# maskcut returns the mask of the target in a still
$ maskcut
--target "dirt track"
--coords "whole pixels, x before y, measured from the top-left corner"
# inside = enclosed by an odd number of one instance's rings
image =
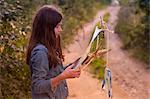
[[[111,50],[109,54],[108,63],[113,75],[113,99],[150,99],[150,73],[143,68],[143,64],[140,62],[130,57],[127,52],[121,49],[122,44],[120,40],[117,35],[117,34],[114,33],[109,35],[109,45],[111,49]],[[107,99],[107,97],[106,92],[101,89],[101,82],[91,76],[93,75],[88,72],[89,71],[82,71],[81,76],[80,78],[71,79],[66,82],[68,82],[69,90],[69,95],[68,99]],[[109,23],[111,30],[115,26],[117,17],[117,14],[119,10],[119,7],[108,7],[108,8],[98,12],[95,18],[92,22],[85,24],[84,27],[85,34],[84,37],[82,31],[79,31],[79,35],[75,37],[75,40],[73,44],[69,45],[67,50],[66,48],[64,51],[66,60],[64,64],[65,64],[69,63],[73,61],[83,54],[87,45],[88,39],[89,41],[90,34],[93,29],[95,25],[99,20],[99,16],[103,16],[106,12],[109,12],[111,16],[110,15]],[[107,36],[106,39],[108,39]]]

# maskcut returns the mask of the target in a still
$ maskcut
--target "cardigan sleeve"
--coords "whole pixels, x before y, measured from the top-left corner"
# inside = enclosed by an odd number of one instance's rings
[[[49,70],[49,63],[47,53],[43,50],[33,50],[31,55],[31,59],[30,62],[31,60],[32,75],[32,86],[35,93],[46,93],[53,92],[51,84],[51,79],[46,79],[47,74]]]

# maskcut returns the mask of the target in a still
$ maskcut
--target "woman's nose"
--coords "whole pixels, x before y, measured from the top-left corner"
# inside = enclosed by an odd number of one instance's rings
[[[61,28],[60,26],[59,31],[62,32],[62,27]]]

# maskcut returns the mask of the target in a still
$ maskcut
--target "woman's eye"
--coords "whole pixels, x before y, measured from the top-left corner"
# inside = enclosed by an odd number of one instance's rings
[[[56,28],[59,28],[59,25],[57,25]]]

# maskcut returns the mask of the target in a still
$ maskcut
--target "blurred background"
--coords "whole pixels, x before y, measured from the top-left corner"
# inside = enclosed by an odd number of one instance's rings
[[[63,25],[62,41],[63,49],[66,49],[69,44],[74,42],[73,41],[74,36],[78,35],[77,31],[80,29],[83,29],[85,24],[92,21],[95,17],[98,12],[102,10],[105,11],[108,7],[112,7],[119,6],[119,10],[117,16],[116,24],[114,30],[123,44],[121,47],[121,49],[126,51],[132,58],[139,62],[145,64],[140,67],[147,73],[150,68],[150,64],[149,66],[150,58],[150,14],[149,16],[150,10],[150,0],[0,0],[0,99],[31,99],[30,85],[31,81],[30,72],[28,67],[25,62],[25,53],[28,41],[31,31],[32,18],[38,8],[46,4],[52,4],[56,5],[61,8],[64,16]],[[99,79],[103,78],[104,73],[102,67],[94,67],[93,71],[95,76]],[[104,59],[100,59],[98,64],[96,59],[92,64],[101,65],[107,64]],[[148,93],[142,98],[149,99],[150,91],[150,87],[148,87],[145,93]],[[106,21],[109,22],[111,16],[108,11],[106,11],[105,18]],[[134,99],[142,99],[140,98],[131,98]],[[98,99],[97,97],[92,99]],[[122,97],[117,99],[123,99]],[[84,99],[83,97],[79,99]]]

